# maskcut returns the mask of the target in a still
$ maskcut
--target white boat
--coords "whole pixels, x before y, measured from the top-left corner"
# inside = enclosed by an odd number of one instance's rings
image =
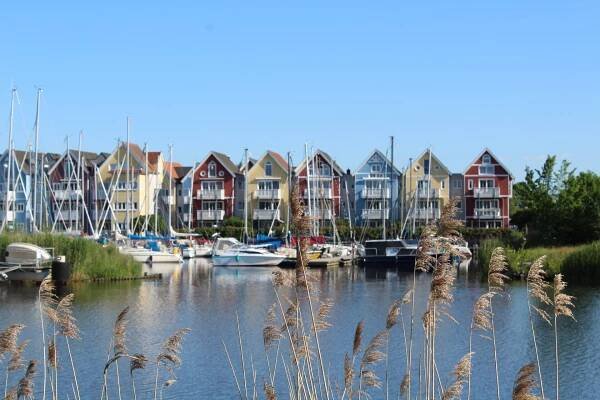
[[[195,248],[191,246],[187,247],[183,247],[182,250],[182,255],[184,259],[186,259],[195,258],[196,256]]]
[[[286,257],[283,255],[271,253],[267,249],[259,247],[254,247],[243,244],[234,238],[218,238],[214,244],[212,254],[213,266],[278,266]]]
[[[200,245],[196,244],[195,246],[194,244],[195,257],[210,257],[212,254],[213,246],[209,244],[204,244]]]
[[[175,254],[165,251],[157,251],[140,247],[135,247],[123,246],[119,247],[119,251],[123,254],[127,255],[132,256],[134,260],[143,263],[181,263],[183,260],[180,254]]]
[[[3,262],[0,262],[0,280],[41,280],[49,273],[52,266],[53,256],[48,250],[32,244],[26,243],[11,243],[6,248]]]

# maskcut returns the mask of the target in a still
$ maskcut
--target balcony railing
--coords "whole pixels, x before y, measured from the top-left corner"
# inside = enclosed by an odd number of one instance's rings
[[[63,189],[61,190],[56,190],[53,192],[56,200],[74,200],[81,197],[83,191],[79,190],[73,190]]]
[[[208,200],[223,200],[225,197],[224,193],[224,189],[200,189],[199,191],[198,189],[196,195],[197,199]]]
[[[476,209],[474,210],[474,214],[475,218],[484,219],[494,219],[501,218],[501,210],[498,208],[479,208],[481,209]]]
[[[63,210],[59,212],[60,211],[55,211],[55,215],[58,220],[77,220],[77,219],[81,220],[83,217],[82,213],[78,213],[77,210]]]
[[[330,188],[311,188],[310,193],[310,197],[312,198],[316,198],[331,199],[332,197],[332,189]],[[305,189],[303,195],[304,193],[304,198],[308,198],[309,193],[308,189]]]
[[[387,219],[389,218],[389,209],[385,208],[387,209],[366,209],[362,210],[362,219],[375,220],[384,218]]]
[[[4,220],[6,217],[7,222],[11,222],[15,220],[15,212],[13,211],[8,211],[7,215],[6,212],[2,211],[0,211],[0,220]]]
[[[16,198],[16,192],[13,190],[8,192],[8,201],[10,202],[14,202]],[[6,191],[2,191],[1,193],[0,191],[0,201],[5,201],[7,196],[7,192]]]
[[[474,189],[474,193],[475,197],[488,198],[495,198],[500,196],[500,189],[497,187],[490,187],[486,188],[476,188]]]
[[[280,189],[259,189],[254,192],[255,199],[280,199]]]
[[[417,208],[412,211],[411,216],[412,217],[416,219],[436,219],[440,218],[440,209],[438,208],[429,208],[431,209],[423,208]]]
[[[169,196],[167,195],[163,195],[162,198],[163,204],[172,206],[175,205],[175,200],[173,195]]]
[[[225,211],[223,210],[198,210],[197,213],[197,219],[200,220],[220,221],[224,219]]]
[[[423,199],[426,198],[437,198],[439,197],[439,193],[438,189],[433,188],[429,189],[425,188],[418,188],[416,193],[418,197]]]
[[[373,199],[371,198],[379,199],[386,197],[384,198],[389,198],[391,193],[390,188],[383,189],[381,188],[363,188],[361,194],[362,192],[362,198],[365,199]]]
[[[280,215],[279,210],[259,209],[254,209],[253,215],[253,219],[256,220],[268,220],[279,219]]]

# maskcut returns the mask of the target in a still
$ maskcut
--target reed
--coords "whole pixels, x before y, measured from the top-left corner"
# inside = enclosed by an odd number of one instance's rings
[[[566,294],[564,291],[567,285],[563,279],[561,273],[554,276],[553,289],[554,320],[555,351],[556,367],[556,400],[559,400],[559,392],[560,394],[559,385],[559,351],[558,328],[558,319],[561,315],[575,320],[573,312],[574,306],[574,297]]]
[[[533,363],[524,365],[518,372],[513,388],[512,395],[512,400],[533,400],[544,399],[543,394],[541,398],[534,394],[533,391],[537,386],[534,375],[536,370],[536,365]]]

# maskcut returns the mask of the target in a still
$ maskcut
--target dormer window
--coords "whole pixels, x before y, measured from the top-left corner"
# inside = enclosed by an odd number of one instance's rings
[[[424,172],[425,174],[429,174],[430,172],[430,161],[431,160],[428,159],[424,160]]]
[[[211,177],[215,177],[217,176],[217,172],[216,165],[214,162],[210,162],[208,166],[208,176]]]
[[[482,164],[490,164],[491,162],[491,158],[489,154],[485,154],[482,158]]]
[[[382,165],[380,163],[376,163],[371,165],[371,173],[376,173],[376,174],[381,172],[382,170]]]
[[[265,167],[265,175],[268,176],[272,176],[272,163],[270,162],[266,162]]]

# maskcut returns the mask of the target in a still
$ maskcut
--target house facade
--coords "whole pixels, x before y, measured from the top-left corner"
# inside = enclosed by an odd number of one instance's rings
[[[61,156],[47,172],[49,182],[51,189],[49,199],[51,205],[50,210],[53,222],[52,231],[77,231],[89,234],[94,233],[98,225],[98,179],[95,168],[100,168],[110,155],[106,153],[96,153],[71,149],[64,152]]]
[[[512,195],[513,175],[487,147],[480,153],[464,172],[465,217],[467,226],[479,228],[508,228],[510,224],[510,202]]]
[[[247,188],[248,214],[253,222],[253,226],[257,232],[268,233],[275,227],[284,224],[288,217],[289,199],[289,167],[287,162],[279,153],[269,150],[263,155],[250,167],[246,176],[247,182]]]
[[[312,217],[313,221],[326,225],[341,215],[341,178],[344,172],[334,160],[328,154],[321,150],[317,150],[311,157],[303,160],[301,164],[296,167],[295,172],[299,193],[303,199],[307,213]]]
[[[239,172],[237,167],[226,154],[212,151],[184,177],[182,183],[182,191],[189,193],[191,188],[192,214],[192,223],[194,227],[218,225],[226,218],[234,215],[236,176]],[[184,223],[188,221],[184,218]]]
[[[110,154],[99,169],[98,195],[99,225],[104,230],[117,230],[124,234],[142,230],[139,217],[144,217],[149,220],[158,212],[158,203],[164,177],[164,160],[162,154],[157,152],[145,152],[136,144],[123,142]],[[152,230],[152,224],[148,223],[148,230]],[[153,161],[151,159],[151,153],[155,153]]]
[[[406,173],[405,179],[407,186],[406,215],[408,218],[408,227],[421,226],[440,218],[442,207],[448,202],[449,198],[450,170],[435,156],[432,151],[428,149],[423,152],[420,156],[413,161]]]
[[[354,175],[356,220],[357,225],[376,227],[380,227],[383,223],[388,224],[398,220],[399,216],[399,188],[402,175],[399,170],[394,167],[386,156],[380,150],[375,150],[370,153],[368,158],[359,166]]]
[[[455,217],[461,221],[465,221],[465,209],[466,207],[465,202],[464,179],[463,174],[459,173],[451,173],[450,176],[449,195],[451,200],[455,203],[457,210],[456,216]]]

